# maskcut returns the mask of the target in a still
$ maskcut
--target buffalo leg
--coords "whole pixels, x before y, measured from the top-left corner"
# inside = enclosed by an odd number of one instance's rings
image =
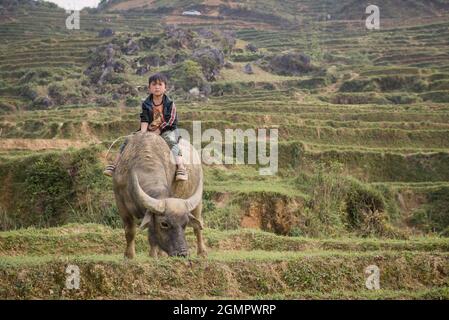
[[[136,226],[133,218],[127,218],[123,220],[124,224],[125,232],[126,243],[127,242],[125,253],[125,257],[129,259],[133,259],[135,256],[135,244]]]
[[[200,256],[207,256],[207,252],[206,247],[204,243],[202,232],[203,231],[199,228],[194,228],[194,232],[197,240],[197,254]],[[201,215],[202,211],[202,204],[200,203],[197,208],[192,211],[192,213],[198,220],[202,221]]]
[[[156,259],[158,258],[158,254],[159,255],[161,250],[160,250],[158,245],[154,239],[153,239],[151,234],[149,233],[152,231],[148,230],[148,241],[150,246],[150,250],[149,254],[151,258],[152,257]]]
[[[156,244],[152,244],[151,240],[149,241],[150,245],[150,257],[152,257],[156,259],[160,256],[163,256],[167,254]]]
[[[158,258],[158,246],[154,245],[151,245],[150,243],[150,256],[156,259]]]

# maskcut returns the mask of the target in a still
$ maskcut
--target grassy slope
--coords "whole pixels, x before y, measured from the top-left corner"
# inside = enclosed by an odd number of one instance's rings
[[[148,257],[146,253],[148,249],[142,234],[138,235],[137,258],[133,261],[126,261],[122,258],[123,242],[122,231],[95,225],[83,225],[75,224],[58,228],[44,229],[30,229],[8,232],[0,235],[1,247],[5,249],[0,253],[0,274],[3,281],[0,287],[0,298],[140,298],[298,298],[302,299],[323,298],[366,298],[370,299],[387,298],[447,298],[447,275],[449,271],[448,241],[443,239],[417,238],[410,241],[381,241],[377,239],[344,239],[334,240],[280,237],[254,230],[241,230],[233,232],[221,232],[206,230],[207,245],[211,251],[207,260],[192,257],[187,260],[165,257],[155,260]],[[381,269],[381,291],[371,292],[364,287],[365,280],[364,269],[373,263]],[[65,279],[65,269],[70,263],[80,267],[81,277],[80,290],[71,290],[64,289]],[[187,236],[192,241],[192,233]]]
[[[205,232],[205,240],[208,247],[214,250],[242,250],[249,251],[253,250],[293,252],[298,251],[308,251],[313,252],[326,251],[357,252],[388,251],[445,252],[449,251],[449,240],[445,238],[431,237],[414,237],[408,240],[385,240],[374,238],[344,238],[328,239],[297,237],[284,237],[254,229],[242,229],[231,231],[221,231],[208,228]],[[0,235],[1,248],[0,253],[3,257],[10,256],[71,255],[81,252],[88,254],[104,254],[121,253],[125,244],[123,230],[110,228],[102,225],[92,224],[68,224],[61,227],[45,229],[36,229],[32,228],[3,232]],[[147,250],[146,232],[139,232],[137,236],[137,251],[143,252]],[[191,246],[195,245],[193,233],[188,230],[187,237]]]
[[[245,17],[234,20],[180,20],[176,13],[166,19],[178,19],[181,24],[211,24],[237,28],[238,46],[244,52],[232,54],[233,69],[224,69],[214,88],[225,93],[204,103],[177,100],[183,125],[188,128],[192,120],[202,119],[205,128],[280,126],[280,175],[261,179],[253,168],[225,167],[206,167],[207,205],[218,207],[207,211],[206,223],[229,229],[239,227],[234,211],[242,210],[233,201],[254,201],[257,209],[269,216],[268,222],[277,222],[272,206],[284,198],[302,204],[311,199],[310,186],[302,180],[302,173],[312,171],[311,163],[342,162],[346,173],[371,183],[407,196],[402,209],[403,228],[415,209],[420,207],[434,193],[440,201],[426,204],[422,231],[433,234],[435,226],[429,223],[431,216],[446,207],[448,185],[449,111],[447,94],[449,71],[446,10],[429,0],[423,11],[422,3],[415,2],[400,14],[418,16],[409,27],[400,24],[407,19],[385,20],[381,31],[367,33],[359,20],[342,21],[348,12],[354,12],[353,1],[339,2],[339,6],[329,6],[327,1],[303,1],[304,9],[300,16],[323,18],[324,8],[332,14],[333,19],[295,28],[298,32],[280,29],[276,17],[283,16],[293,23],[297,1],[259,1],[250,4],[254,12],[273,12],[268,18]],[[284,237],[261,231],[241,229],[230,231],[206,229],[205,235],[210,254],[209,260],[164,258],[155,261],[147,257],[148,248],[144,233],[140,232],[137,238],[138,259],[132,263],[122,260],[123,231],[93,224],[71,224],[56,228],[0,232],[0,298],[13,298],[346,298],[407,298],[449,299],[448,240],[434,236],[412,237],[408,240],[391,240],[372,238],[326,238]],[[90,153],[90,149],[81,149],[82,157],[75,150],[50,152],[30,150],[51,146],[59,150],[71,145],[78,147],[77,141],[100,143],[101,152],[118,136],[136,130],[137,108],[98,108],[96,103],[68,106],[52,110],[10,113],[30,104],[22,95],[27,71],[50,71],[50,78],[39,78],[38,91],[45,96],[47,83],[61,81],[75,87],[88,63],[88,51],[104,42],[96,34],[107,26],[118,32],[142,32],[150,36],[159,32],[159,17],[151,14],[131,13],[82,13],[82,31],[69,31],[64,28],[64,11],[37,7],[32,15],[20,10],[14,14],[15,19],[3,19],[0,31],[0,103],[6,103],[0,111],[0,139],[24,139],[22,148],[11,148],[12,140],[0,145],[0,177],[3,189],[0,198],[0,221],[8,227],[41,223],[68,202],[79,205],[59,220],[42,223],[58,224],[62,221],[98,221],[111,223],[111,217],[117,218],[107,180],[99,177],[101,167],[94,155],[104,161],[104,153]],[[244,74],[241,67],[255,58],[243,49],[247,43],[254,43],[262,52],[277,53],[291,48],[303,51],[327,71],[324,75],[290,77],[270,74],[255,66],[255,75]],[[53,194],[41,196],[38,191],[54,179],[55,170],[66,179],[69,171],[77,198],[72,202],[70,190],[51,188]],[[24,190],[30,168],[35,172],[32,208],[26,208],[10,195],[11,190]],[[82,278],[80,291],[64,290],[65,268],[71,262],[80,266]],[[381,291],[366,291],[364,268],[373,263],[381,268]],[[382,17],[387,18],[399,11],[392,1],[382,1]],[[38,161],[57,160],[49,170]],[[133,86],[141,85],[142,77],[130,77]],[[187,238],[194,249],[194,237],[190,232]],[[42,205],[41,199],[60,199]],[[85,182],[84,177],[95,177],[95,182]],[[279,117],[280,106],[287,116]],[[161,7],[166,1],[154,1]],[[357,2],[362,11],[364,3]]]

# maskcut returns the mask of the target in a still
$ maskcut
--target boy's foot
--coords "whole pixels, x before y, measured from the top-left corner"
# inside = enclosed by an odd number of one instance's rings
[[[175,173],[176,173],[176,178],[175,176],[176,181],[184,181],[188,180],[188,176],[187,172],[185,168],[178,168]]]
[[[107,169],[103,172],[104,175],[112,177],[115,170],[115,165],[109,165],[105,168]]]

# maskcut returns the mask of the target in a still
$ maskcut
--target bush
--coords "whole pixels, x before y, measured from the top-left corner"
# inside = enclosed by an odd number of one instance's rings
[[[239,206],[235,204],[231,204],[223,208],[215,208],[212,210],[207,212],[207,214],[204,214],[204,221],[207,227],[222,230],[231,230],[238,229],[240,226],[241,214],[241,210]]]
[[[54,103],[53,102],[50,98],[40,96],[42,97],[38,97],[35,99],[34,100],[32,104],[32,109],[47,109],[53,106]]]
[[[64,104],[66,101],[65,94],[67,90],[67,88],[64,84],[58,83],[52,83],[48,88],[48,93],[51,98],[58,104]]]
[[[237,83],[222,83],[224,84],[218,83],[213,83],[211,86],[211,91],[212,95],[219,96],[225,94],[238,94],[242,93],[243,90],[241,85]]]
[[[324,96],[325,97],[321,96],[320,99],[329,102],[336,104],[387,104],[391,102],[380,94],[374,93],[341,93],[339,94],[332,95],[328,97]]]
[[[443,230],[440,234],[441,236],[445,237],[449,237],[449,227],[447,227],[447,228]]]
[[[302,80],[298,81],[298,84],[300,88],[312,89],[317,88],[323,87],[328,85],[328,79],[326,78],[319,77],[317,78],[313,78],[305,80]]]
[[[447,231],[449,231],[449,187],[441,187],[443,188],[430,192],[427,196],[427,203],[414,211],[410,220],[412,225],[426,232],[437,232],[447,236]]]
[[[417,92],[421,92],[427,90],[428,84],[424,81],[415,75],[411,76],[398,75],[396,76],[388,76],[375,78],[373,79],[377,84],[382,92],[389,91],[395,91],[400,90]]]
[[[138,98],[128,97],[127,96],[125,103],[126,106],[129,107],[136,107],[140,105],[140,100]]]
[[[185,60],[185,61],[173,69],[173,70],[170,74],[170,78],[173,79],[174,86],[181,87],[183,90],[188,91],[194,87],[199,87],[199,88],[203,87],[206,82],[203,76],[201,66],[197,62],[190,60]]]
[[[27,197],[24,206],[33,209],[36,220],[36,224],[40,226],[50,226],[54,225],[59,221],[64,220],[64,214],[66,203],[71,201],[73,197],[73,185],[72,180],[68,172],[64,168],[58,156],[53,154],[39,159],[25,169],[25,176],[23,192]]]
[[[26,72],[19,80],[19,84],[26,84],[34,82],[38,82],[39,80],[51,78],[53,74],[49,70],[41,69],[37,69],[35,70],[31,70]]]
[[[367,79],[363,80],[355,79],[356,80],[351,80],[343,82],[339,89],[340,92],[361,92],[372,91],[376,91],[376,87],[374,83],[371,80]]]
[[[341,165],[337,163],[333,163],[328,166],[323,164],[319,165],[315,170],[313,175],[308,178],[311,189],[309,192],[311,197],[304,212],[307,221],[305,224],[310,230],[306,231],[312,235],[318,235],[337,236],[345,232],[344,217],[344,204],[343,200],[345,195],[345,181],[340,173],[342,169]]]
[[[346,200],[346,210],[348,214],[349,222],[354,226],[359,226],[363,219],[363,214],[371,213],[384,210],[384,205],[383,200],[380,194],[374,190],[354,181],[350,187]]]
[[[440,80],[432,82],[429,89],[433,91],[449,90],[449,80]]]
[[[411,104],[419,102],[423,101],[422,100],[421,98],[415,95],[399,94],[397,95],[388,95],[384,96],[390,101],[395,104]]]
[[[0,101],[0,114],[13,112],[16,111],[16,106],[15,106],[11,104],[6,102]]]
[[[217,208],[214,201],[212,199],[213,193],[205,191],[203,197],[203,212],[204,222],[207,227],[212,228],[223,230],[231,230],[239,228],[240,224],[241,216],[241,211],[239,206],[235,204],[231,204],[223,208]]]
[[[24,84],[20,89],[20,95],[31,100],[33,100],[37,98],[38,96],[38,94],[33,87],[29,84]]]
[[[391,225],[390,220],[398,217],[398,211],[394,196],[389,190],[384,190],[367,185],[354,178],[343,175],[343,167],[337,162],[331,162],[327,164],[320,164],[312,169],[312,174],[302,174],[295,180],[297,187],[310,196],[306,206],[300,213],[298,224],[292,227],[293,233],[310,236],[340,236],[352,233],[360,236],[405,237],[405,235],[401,234]]]
[[[108,180],[102,174],[103,166],[99,159],[100,146],[76,151],[56,152],[24,158],[20,161],[11,161],[0,165],[0,194],[9,196],[2,198],[0,213],[0,223],[9,228],[15,228],[32,226],[39,227],[48,227],[60,225],[70,222],[78,222],[85,223],[89,222],[106,224],[115,227],[121,226],[121,219],[116,208],[113,193]]]
[[[428,100],[439,103],[448,103],[449,101],[449,92],[445,91],[432,91],[434,92],[430,92],[422,94],[420,96],[424,101],[428,101]]]
[[[260,66],[270,72],[281,75],[301,75],[309,72],[315,69],[311,63],[311,58],[305,54],[300,52],[292,51],[284,54],[278,54],[271,57],[268,57],[264,60],[267,62],[261,64]]]

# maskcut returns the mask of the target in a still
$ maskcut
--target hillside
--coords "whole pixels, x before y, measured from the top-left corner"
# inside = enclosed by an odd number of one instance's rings
[[[84,9],[80,14],[80,30],[67,30],[65,10],[48,3],[29,0],[7,0],[0,5],[0,215],[0,298],[287,298],[448,299],[449,195],[449,1],[378,1],[381,12],[381,29],[369,31],[365,26],[365,1],[139,1],[107,1],[95,9]],[[141,100],[145,98],[148,78],[154,72],[164,72],[170,79],[170,96],[176,100],[181,127],[192,133],[192,122],[200,120],[202,129],[275,128],[279,130],[279,172],[274,176],[260,176],[258,170],[263,165],[205,165],[204,223],[210,257],[205,261],[195,257],[193,246],[190,262],[166,257],[157,262],[149,258],[144,233],[139,233],[137,261],[128,264],[122,260],[124,237],[109,178],[102,175],[104,165],[113,158],[119,144],[107,152],[112,142],[138,129]],[[68,262],[77,263],[86,277],[78,293],[65,292],[61,273]],[[381,291],[368,291],[364,285],[364,269],[374,263],[382,269]],[[132,275],[153,271],[160,278],[151,284],[142,276],[132,279]],[[199,10],[202,16],[183,16],[184,10]],[[182,272],[191,272],[191,283],[179,277]],[[124,285],[135,280],[134,290]]]
[[[373,3],[369,1],[362,1],[350,0],[338,1],[328,0],[312,1],[308,0],[298,1],[249,0],[243,1],[222,0],[190,1],[138,0],[105,0],[100,3],[99,9],[102,11],[115,12],[119,11],[158,10],[164,10],[164,13],[168,13],[172,14],[190,10],[197,10],[207,16],[213,17],[220,16],[225,16],[231,12],[235,13],[239,11],[230,11],[233,10],[248,10],[253,12],[253,14],[262,13],[266,15],[269,13],[282,18],[293,17],[326,19],[329,13],[333,19],[344,20],[357,20],[362,18],[366,7]],[[449,2],[438,0],[428,0],[424,1],[410,0],[404,2],[400,2],[387,0],[382,0],[375,3],[381,8],[383,17],[391,19],[397,19],[406,17],[441,16],[449,9]]]

